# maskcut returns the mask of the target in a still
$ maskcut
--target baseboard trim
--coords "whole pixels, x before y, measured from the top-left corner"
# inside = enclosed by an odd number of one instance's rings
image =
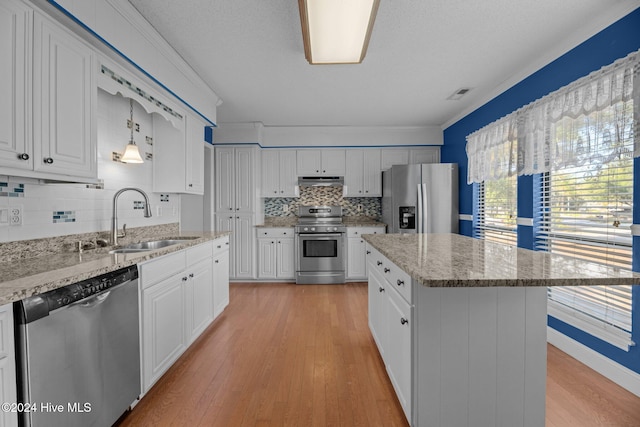
[[[640,374],[633,371],[604,356],[584,345],[574,340],[550,327],[547,327],[547,341],[556,347],[627,390],[640,398]]]

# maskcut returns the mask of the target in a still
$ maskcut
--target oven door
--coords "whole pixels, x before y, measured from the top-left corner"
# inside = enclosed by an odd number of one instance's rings
[[[299,233],[297,236],[297,268],[296,283],[343,283],[345,275],[344,238],[344,233],[325,233],[319,234]]]

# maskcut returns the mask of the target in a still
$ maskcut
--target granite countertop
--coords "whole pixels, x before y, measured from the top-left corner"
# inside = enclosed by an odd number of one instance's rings
[[[139,263],[147,260],[229,235],[229,232],[212,232],[208,233],[176,233],[165,235],[154,235],[152,239],[148,238],[145,240],[159,240],[168,238],[189,239],[185,242],[155,250],[124,254],[109,254],[110,247],[87,250],[81,252],[64,252],[34,253],[32,257],[9,260],[4,256],[0,262],[0,305],[20,300],[30,296],[43,293],[70,284]]]
[[[484,287],[507,286],[513,287],[536,286],[578,286],[601,285],[625,285],[640,284],[640,274],[627,270],[579,260],[564,256],[518,248],[511,246],[454,234],[381,234],[377,235],[364,235],[363,239],[368,242],[383,255],[421,284],[428,287]]]
[[[264,222],[265,223],[254,226],[257,228],[291,228],[298,224],[298,216],[288,216],[286,217],[265,217]],[[365,216],[345,216],[343,219],[343,224],[348,227],[386,227],[386,224],[382,223],[374,218]]]

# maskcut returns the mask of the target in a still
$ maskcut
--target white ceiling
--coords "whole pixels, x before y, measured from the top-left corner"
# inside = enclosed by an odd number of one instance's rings
[[[268,126],[407,126],[448,125],[639,6],[640,0],[381,0],[367,54],[361,65],[309,65],[304,56],[298,7],[296,0],[129,0],[224,101],[218,108],[218,122],[261,122]],[[462,86],[473,88],[462,100],[453,101],[445,99]]]

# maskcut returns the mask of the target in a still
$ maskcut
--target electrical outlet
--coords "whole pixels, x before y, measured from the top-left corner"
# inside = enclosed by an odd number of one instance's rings
[[[160,206],[156,206],[156,215],[157,217],[161,217],[162,215],[162,207]]]
[[[17,226],[22,225],[23,218],[23,210],[22,206],[14,206],[9,208],[9,224],[12,226]]]
[[[358,204],[357,207],[357,212],[360,213],[363,211],[363,207],[362,204]]]
[[[283,212],[285,213],[289,212],[289,206],[288,204],[284,204],[283,207]]]

